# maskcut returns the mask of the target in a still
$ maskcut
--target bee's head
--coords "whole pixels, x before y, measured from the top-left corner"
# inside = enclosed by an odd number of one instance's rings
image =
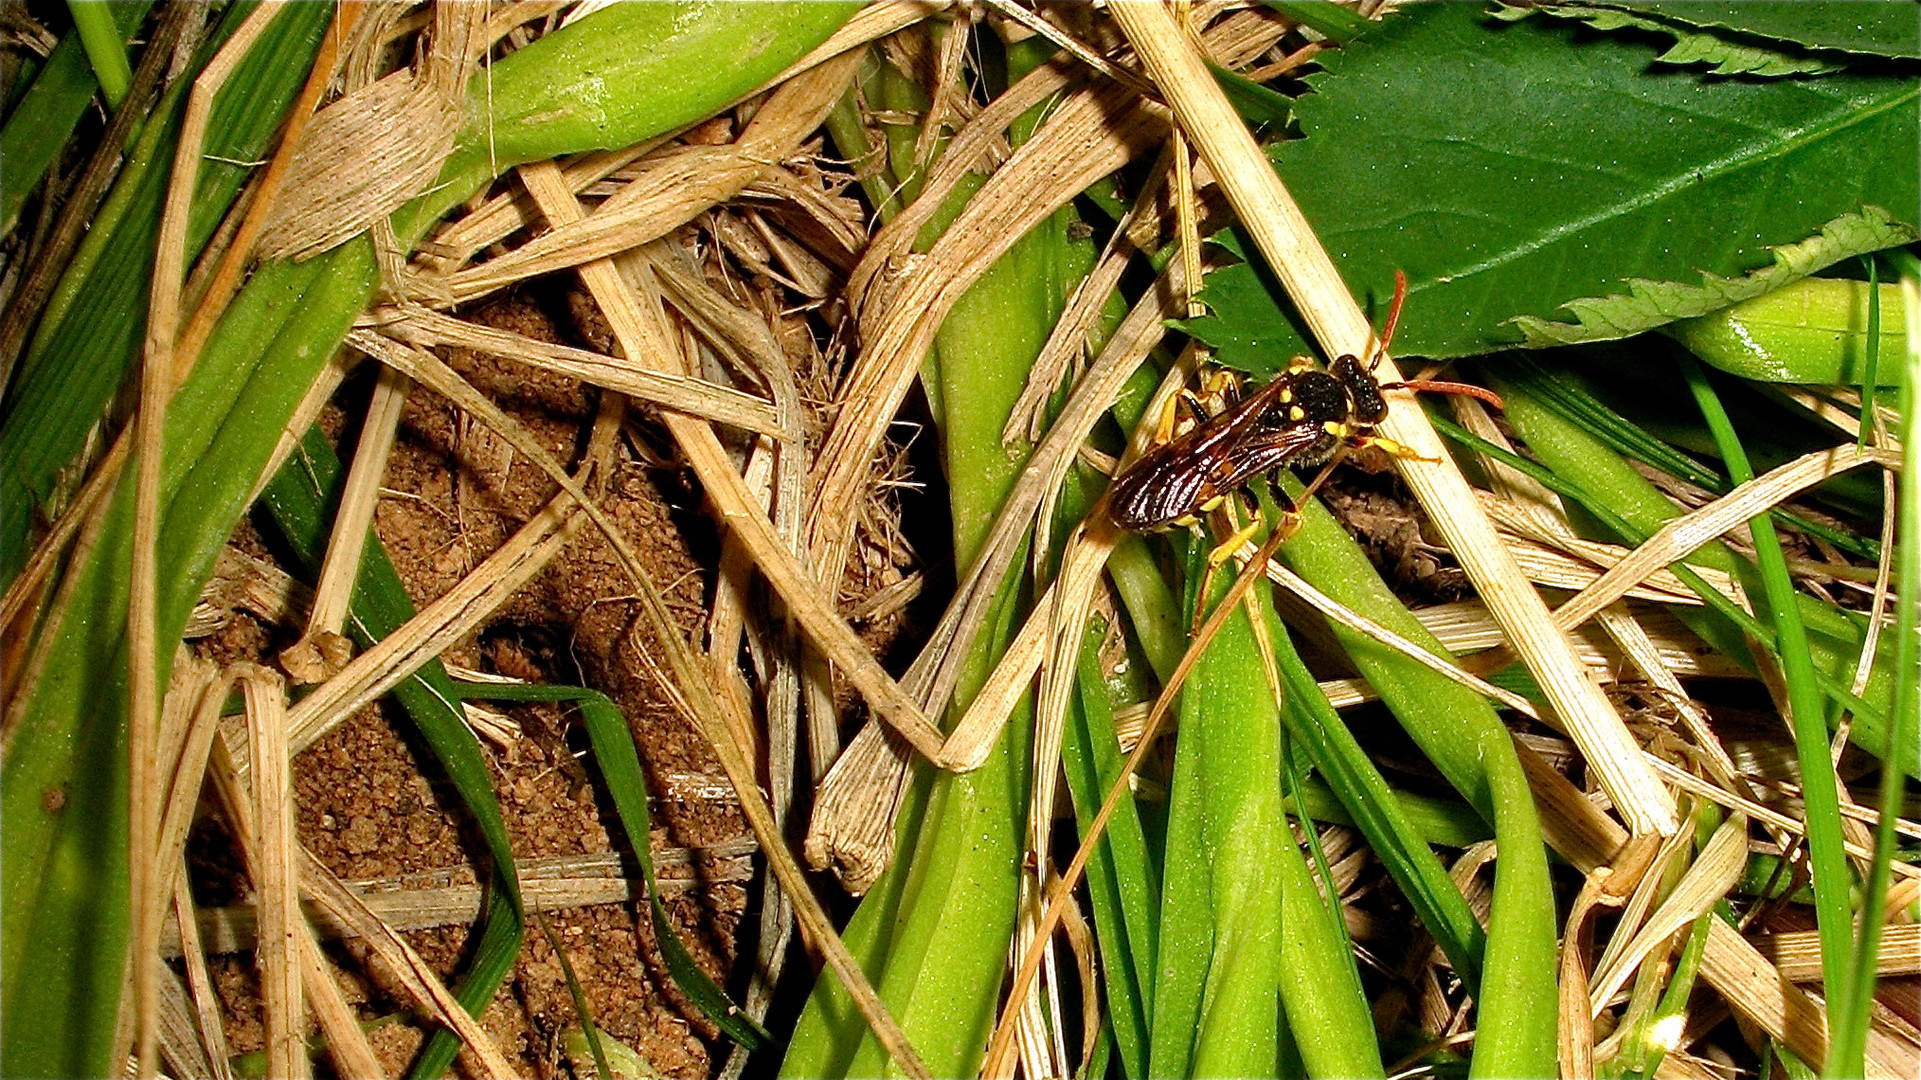
[[[1349,399],[1348,417],[1357,424],[1373,425],[1381,422],[1387,416],[1388,406],[1381,392],[1381,385],[1371,370],[1352,354],[1343,354],[1330,365],[1329,372],[1343,387]]]

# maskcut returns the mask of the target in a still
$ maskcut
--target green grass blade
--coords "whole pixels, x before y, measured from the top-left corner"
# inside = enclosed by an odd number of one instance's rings
[[[13,231],[24,203],[64,147],[98,88],[77,33],[63,37],[8,115],[0,134],[0,160],[7,164],[0,172],[0,236]],[[93,5],[111,12],[119,42],[125,42],[139,27],[152,3],[143,1]]]
[[[1434,940],[1442,948],[1471,993],[1478,995],[1486,938],[1461,892],[1421,835],[1403,813],[1398,799],[1328,701],[1302,661],[1291,639],[1277,636],[1274,645],[1286,690],[1286,707],[1281,713],[1291,737],[1306,744],[1319,770],[1328,777],[1327,787],[1359,828]]]
[[[772,1039],[768,1032],[738,1008],[700,967],[682,943],[659,896],[649,844],[651,831],[647,789],[638,750],[624,716],[609,698],[596,691],[574,687],[537,685],[519,686],[484,683],[457,683],[464,698],[492,700],[570,702],[578,707],[599,768],[642,875],[658,944],[665,964],[676,985],[727,1035],[751,1050],[763,1049]]]
[[[1879,262],[1872,256],[1863,256],[1863,261],[1867,269],[1870,301],[1868,312],[1865,371],[1862,383],[1862,407],[1860,413],[1860,424],[1857,435],[1857,448],[1865,447],[1872,428],[1879,385],[1878,375],[1881,339],[1881,311],[1879,281]]]
[[[1169,787],[1167,836],[1149,1070],[1155,1076],[1267,1076],[1278,1070],[1277,992],[1281,978],[1283,881],[1275,872],[1282,859],[1299,862],[1281,807],[1279,730],[1276,703],[1264,677],[1252,627],[1243,611],[1228,618],[1182,686],[1173,775]],[[1228,575],[1220,574],[1208,599],[1215,601],[1227,590]]]
[[[1887,896],[1896,842],[1894,823],[1902,808],[1903,778],[1914,771],[1917,717],[1921,715],[1921,470],[1911,466],[1901,469],[1897,505],[1893,641],[1882,645],[1893,652],[1896,677],[1889,759],[1883,763],[1877,799],[1881,814],[1874,831],[1874,851],[1861,905],[1861,927],[1848,960],[1844,998],[1852,1026],[1832,1028],[1827,1076],[1840,1076],[1846,1070],[1860,1071],[1871,1014]],[[1892,254],[1900,272],[1908,346],[1902,357],[1899,440],[1904,448],[1921,446],[1921,264],[1904,249]]]
[[[1494,829],[1501,852],[1481,969],[1479,1031],[1472,1068],[1474,1076],[1550,1076],[1556,1067],[1555,913],[1539,819],[1509,734],[1486,699],[1361,634],[1337,626],[1330,629],[1405,730],[1454,787]],[[1304,505],[1300,532],[1279,550],[1283,561],[1328,596],[1442,657],[1450,655],[1392,593],[1348,535],[1316,502]],[[1340,795],[1349,806],[1367,796],[1363,790]]]
[[[1158,927],[1159,871],[1149,851],[1133,799],[1123,799],[1118,805],[1086,871],[1103,968],[1107,1023],[1126,1078],[1138,1080],[1148,1077],[1147,1057]],[[1078,672],[1079,692],[1063,742],[1063,765],[1083,836],[1123,764],[1107,689],[1100,677],[1099,647],[1105,628],[1089,626]]]
[[[1851,925],[1849,903],[1853,880],[1844,849],[1840,822],[1838,782],[1829,754],[1823,702],[1794,587],[1773,523],[1762,516],[1751,521],[1751,532],[1769,612],[1773,620],[1801,778],[1807,841],[1811,855],[1825,991],[1836,1024],[1854,1022],[1843,1010],[1842,993]],[[1736,483],[1744,483],[1755,478],[1744,448],[1700,364],[1689,359],[1682,371]]]
[[[587,1003],[584,990],[578,980],[566,951],[544,915],[536,911],[535,920],[560,965],[563,977],[574,1006],[576,1018],[597,1070],[597,1076],[603,1080],[611,1080],[616,1075],[610,1066],[603,1048],[600,1034]]]

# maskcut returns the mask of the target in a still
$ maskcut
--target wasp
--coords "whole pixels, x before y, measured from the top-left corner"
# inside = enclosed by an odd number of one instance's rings
[[[1339,355],[1323,372],[1307,357],[1297,357],[1270,382],[1173,438],[1155,445],[1116,478],[1109,495],[1109,513],[1115,525],[1132,532],[1148,532],[1192,525],[1256,476],[1283,468],[1323,465],[1344,449],[1376,446],[1397,457],[1415,457],[1413,450],[1373,432],[1389,413],[1384,391],[1397,388],[1468,394],[1488,400],[1493,396],[1477,386],[1421,380],[1383,385],[1374,374],[1390,342],[1405,293],[1405,277],[1397,273],[1396,295],[1372,358],[1367,364],[1352,354]],[[1275,489],[1283,512],[1293,513],[1296,507],[1286,493]]]

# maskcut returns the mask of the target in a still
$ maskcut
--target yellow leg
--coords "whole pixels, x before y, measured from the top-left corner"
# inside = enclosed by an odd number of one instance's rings
[[[1210,572],[1216,569],[1236,552],[1259,531],[1261,523],[1258,517],[1237,530],[1234,534],[1218,545],[1207,556],[1207,565]]]
[[[1152,445],[1161,445],[1171,441],[1174,436],[1174,428],[1179,404],[1184,390],[1169,395],[1156,425]]]
[[[1380,449],[1393,457],[1416,460],[1432,463],[1437,463],[1439,459],[1422,455],[1405,445],[1382,436],[1373,435],[1355,437],[1352,444],[1358,447],[1374,447]]]

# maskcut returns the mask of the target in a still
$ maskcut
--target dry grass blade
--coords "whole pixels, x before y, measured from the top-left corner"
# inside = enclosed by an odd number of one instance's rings
[[[450,345],[504,357],[668,407],[692,417],[723,423],[738,429],[778,437],[791,437],[795,427],[773,405],[743,392],[678,373],[655,371],[611,356],[534,339],[415,307],[381,312],[378,317],[380,331],[415,346]]]
[[[1577,625],[1625,594],[1629,587],[1656,571],[1681,560],[1705,544],[1809,487],[1848,469],[1873,462],[1898,471],[1902,466],[1901,454],[1875,448],[1839,447],[1809,453],[1745,484],[1700,509],[1672,520],[1594,583],[1554,612],[1555,622],[1564,627]]]
[[[184,966],[202,1043],[210,1066],[206,1074],[217,1080],[229,1080],[232,1076],[223,1020],[198,933],[192,895],[183,865],[175,877],[172,912],[178,935],[176,946]]]
[[[1603,959],[1595,973],[1589,993],[1589,1010],[1596,1014],[1632,974],[1637,965],[1680,930],[1721,900],[1738,880],[1747,852],[1747,819],[1737,814],[1727,818],[1694,860],[1680,882],[1646,921],[1638,926],[1631,941],[1617,934],[1610,945],[1619,947]],[[1655,875],[1648,875],[1643,885],[1653,885]]]
[[[302,638],[280,654],[283,667],[300,682],[319,682],[344,664],[349,646],[342,635],[382,483],[410,385],[405,376],[389,367],[381,368],[337,509],[315,591],[315,600]]]
[[[1796,982],[1817,983],[1821,980],[1818,933],[1810,930],[1783,932],[1767,936],[1757,943],[1760,950],[1784,976]],[[1881,947],[1876,957],[1878,978],[1890,978],[1921,975],[1921,923],[1884,926]]]
[[[841,407],[819,453],[809,517],[809,542],[822,580],[838,580],[844,569],[863,488],[880,442],[903,400],[936,329],[955,301],[1025,232],[1081,190],[1152,146],[1165,131],[1164,124],[1122,94],[1105,96],[1083,91],[1069,95],[1028,142],[993,174],[881,308],[862,316],[863,351],[836,397]],[[968,165],[951,144],[943,158]],[[861,271],[848,288],[857,295]],[[914,206],[929,202],[926,189]]]
[[[291,754],[287,739],[285,686],[279,675],[261,667],[244,669],[238,681],[245,695],[256,848],[252,862],[259,901],[259,940],[256,951],[265,1008],[267,1070],[270,1076],[300,1078],[311,1073],[304,1041],[306,1015],[299,964],[304,922],[298,899],[302,865],[297,857],[291,778]]]
[[[189,213],[214,95],[271,21],[274,11],[266,7],[252,13],[196,79],[179,138],[157,240],[140,377],[140,412],[135,421],[136,487],[128,604],[128,764],[132,975],[135,1053],[141,1077],[156,1071],[158,974],[155,953],[163,895],[158,888],[159,779],[157,757],[160,652],[175,647],[157,640],[158,564],[162,454],[168,405],[176,385],[174,349],[181,316]]]
[[[1635,832],[1669,833],[1679,826],[1673,799],[1644,764],[1626,727],[1552,621],[1541,597],[1528,585],[1468,486],[1410,393],[1392,410],[1380,430],[1429,461],[1400,460],[1400,471],[1528,665],[1556,711],[1569,726],[1614,803]],[[1162,4],[1135,0],[1109,6],[1166,96],[1185,130],[1329,356],[1368,354],[1373,330],[1273,168]],[[1384,381],[1400,377],[1390,361],[1383,360]]]
[[[296,148],[282,189],[259,236],[260,251],[267,258],[307,258],[361,233],[434,183],[460,129],[466,86],[489,42],[484,33],[488,12],[483,5],[437,4],[432,7],[432,32],[422,35],[426,49],[418,67],[398,71],[368,85],[357,86],[319,112]]]
[[[482,265],[440,278],[409,278],[408,293],[440,303],[464,303],[536,275],[571,268],[619,254],[659,238],[715,205],[730,199],[788,155],[820,123],[858,67],[858,55],[834,58],[786,82],[776,91],[734,143],[723,146],[676,145],[646,159],[647,170],[588,216],[576,210],[560,221],[543,206],[551,228],[529,242]]]
[[[932,758],[939,750],[940,734],[917,705],[883,669],[837,612],[831,599],[802,566],[742,482],[735,467],[709,426],[670,414],[663,419],[725,522],[748,546],[762,570],[818,648],[836,663],[867,699],[918,750]],[[644,303],[611,264],[597,260],[581,267],[583,279],[607,318],[628,357],[659,370],[675,369],[675,336],[667,326],[656,296]],[[558,227],[579,217],[578,202],[558,184],[551,165],[523,168],[522,177],[545,215]],[[852,76],[848,61],[802,77],[832,85]],[[640,255],[630,254],[627,263],[635,277],[651,286],[651,265]],[[814,101],[820,94],[818,89],[807,91],[802,101]]]
[[[1712,801],[1734,813],[1746,815],[1780,833],[1792,837],[1805,836],[1805,826],[1801,821],[1740,795],[1716,786],[1650,753],[1650,763],[1678,789]],[[1872,857],[1870,846],[1852,841],[1844,842],[1844,850],[1852,857],[1866,861]],[[1895,876],[1913,879],[1921,876],[1921,870],[1908,864],[1897,862],[1891,865]],[[1898,830],[1911,834],[1915,830],[1910,826],[1901,826]],[[1872,812],[1862,811],[1863,816]]]
[[[365,7],[361,4],[342,4],[336,11],[333,23],[321,41],[308,78],[293,102],[275,154],[258,180],[246,215],[233,235],[178,342],[175,371],[177,378],[184,378],[184,368],[194,361],[240,283],[242,272],[253,254],[254,243],[272,211],[320,98],[332,82],[342,40],[350,36]]]
[[[458,867],[343,883],[362,899],[368,911],[393,930],[405,932],[443,926],[472,924],[480,915],[488,891],[469,868]],[[620,853],[515,860],[524,903],[528,911],[556,911],[603,904],[623,904],[645,899],[645,890]],[[677,895],[722,884],[746,885],[754,875],[748,857],[759,849],[753,839],[745,838],[697,849],[657,848],[652,851],[657,871],[678,871],[678,876],[657,878],[662,896]],[[241,904],[192,910],[195,944],[215,953],[244,952],[254,947],[258,922],[255,904]],[[337,922],[328,913],[309,905],[308,916],[317,934],[324,938],[359,937],[360,925]],[[190,944],[179,935],[163,935],[160,952],[168,958],[179,956]]]
[[[372,648],[358,656],[331,679],[321,684],[290,712],[291,739],[296,750],[304,749],[357,709],[374,700],[472,630],[556,555],[583,523],[570,509],[571,495],[552,502],[466,578]]]

